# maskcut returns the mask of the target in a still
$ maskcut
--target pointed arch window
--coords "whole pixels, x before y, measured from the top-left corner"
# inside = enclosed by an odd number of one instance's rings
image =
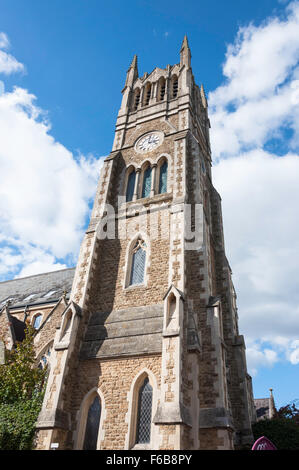
[[[42,316],[41,314],[37,314],[34,318],[33,324],[33,328],[37,330],[37,328],[38,330],[41,324]]]
[[[159,194],[166,193],[167,191],[167,182],[168,164],[166,160],[165,160],[160,167],[159,182]]]
[[[97,448],[98,435],[100,423],[101,413],[101,404],[99,396],[95,395],[94,399],[89,408],[88,413],[85,430],[84,442],[83,446],[83,450],[96,450]]]
[[[146,243],[142,239],[138,239],[133,249],[132,256],[131,274],[130,279],[130,285],[135,285],[142,284],[144,281],[145,270],[146,260]]]
[[[146,376],[139,390],[138,399],[138,411],[136,427],[136,444],[141,444],[150,443],[151,430],[152,412],[152,406],[153,390],[149,382],[149,378]]]
[[[134,169],[129,175],[127,185],[126,197],[126,201],[129,202],[133,200],[134,191],[135,185],[136,173]]]
[[[142,198],[149,197],[150,195],[151,188],[152,174],[152,170],[150,166],[148,166],[145,170],[143,176],[142,196]]]

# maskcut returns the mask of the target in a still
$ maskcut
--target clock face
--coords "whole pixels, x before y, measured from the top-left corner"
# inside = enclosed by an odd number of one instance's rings
[[[151,151],[162,143],[162,136],[157,132],[153,132],[149,134],[148,134],[140,139],[137,143],[135,147],[137,151],[142,152],[146,152]]]

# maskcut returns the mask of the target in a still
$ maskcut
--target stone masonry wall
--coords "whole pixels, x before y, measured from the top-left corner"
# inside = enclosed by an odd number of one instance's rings
[[[72,432],[74,437],[79,424],[77,420],[78,415],[78,411],[85,396],[91,389],[96,388],[100,390],[104,400],[102,404],[102,414],[104,411],[106,416],[103,426],[103,433],[101,445],[101,450],[114,449],[124,449],[128,426],[130,417],[127,417],[129,406],[128,395],[130,391],[134,378],[145,368],[151,371],[155,376],[158,386],[160,385],[161,356],[154,356],[134,357],[125,359],[107,360],[103,361],[97,360],[80,361],[78,368],[74,372],[73,381],[76,385],[67,406],[72,416]],[[157,393],[156,389],[153,393]]]

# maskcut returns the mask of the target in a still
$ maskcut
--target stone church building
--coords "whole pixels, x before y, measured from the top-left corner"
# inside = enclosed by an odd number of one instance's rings
[[[48,379],[43,405],[36,426],[36,449],[51,449],[54,445],[61,449],[161,449],[165,450],[204,449],[237,449],[252,443],[251,425],[256,419],[251,379],[247,372],[244,338],[239,334],[236,296],[231,277],[231,270],[225,254],[220,196],[212,185],[208,106],[203,87],[196,86],[192,72],[190,48],[186,36],[182,44],[179,63],[139,76],[136,55],[128,69],[111,152],[103,164],[90,221],[82,243],[76,268],[63,270],[0,283],[0,333],[8,349],[24,337],[25,320],[36,328],[35,344],[38,366],[48,368]]]

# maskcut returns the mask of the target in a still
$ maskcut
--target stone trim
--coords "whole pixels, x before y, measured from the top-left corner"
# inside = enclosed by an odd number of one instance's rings
[[[230,428],[234,429],[232,422],[232,418],[228,410],[223,407],[217,407],[213,408],[205,408],[199,410],[199,425],[200,429],[209,428]]]
[[[68,430],[70,430],[70,417],[69,413],[56,407],[56,409],[50,409],[52,410],[44,409],[42,410],[39,415],[36,427],[38,429],[57,428]]]
[[[192,428],[192,420],[189,411],[186,406],[182,403],[178,401],[175,402],[163,403],[163,406],[159,405],[156,413],[154,419],[154,424],[184,424]]]

